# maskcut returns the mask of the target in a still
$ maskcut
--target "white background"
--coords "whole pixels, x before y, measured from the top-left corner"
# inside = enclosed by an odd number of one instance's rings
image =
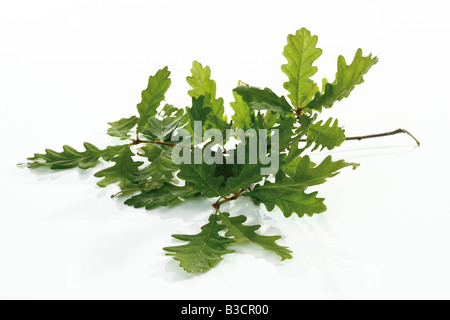
[[[0,110],[1,114],[0,298],[86,299],[332,299],[336,298],[377,299],[450,298],[450,259],[449,255],[450,229],[448,150],[450,110],[448,95],[449,53],[448,36],[450,29],[448,1],[111,1],[10,1],[0,0]],[[251,246],[236,249],[239,253],[227,255],[217,268],[201,276],[186,275],[171,258],[165,256],[162,247],[178,243],[169,236],[174,233],[197,233],[211,211],[211,201],[192,201],[187,205],[148,212],[127,207],[117,200],[110,199],[116,188],[98,189],[92,170],[59,172],[36,171],[15,167],[29,156],[46,148],[60,150],[64,143],[79,148],[85,140],[103,147],[114,141],[106,135],[107,123],[133,114],[149,76],[167,64],[172,72],[172,87],[166,97],[169,102],[181,107],[189,104],[185,79],[194,59],[211,66],[219,95],[230,101],[238,79],[259,87],[267,86],[282,95],[285,78],[279,67],[285,62],[282,52],[288,35],[305,26],[320,38],[318,45],[324,52],[318,63],[317,82],[324,76],[334,80],[337,56],[342,53],[349,61],[360,46],[366,54],[373,52],[380,60],[348,99],[337,104],[323,116],[337,116],[349,136],[387,131],[403,127],[414,133],[423,143],[418,149],[407,135],[360,142],[347,142],[339,149],[325,154],[362,164],[356,171],[347,169],[326,184],[316,188],[326,199],[328,212],[311,218],[284,218],[278,210],[270,213],[241,198],[230,211],[234,214],[245,214],[257,222],[260,213],[265,234],[283,234],[280,244],[287,245],[294,251],[294,259],[281,263],[275,255]],[[324,155],[316,152],[311,157],[318,162]]]

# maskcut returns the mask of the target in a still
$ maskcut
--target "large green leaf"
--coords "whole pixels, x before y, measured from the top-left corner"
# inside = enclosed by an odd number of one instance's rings
[[[219,234],[225,227],[224,225],[218,224],[218,216],[214,214],[209,217],[209,222],[201,228],[201,232],[195,235],[186,235],[176,234],[172,236],[179,240],[189,242],[186,244],[178,246],[165,247],[164,250],[176,260],[180,262],[180,266],[186,271],[192,273],[199,273],[207,271],[215,266],[223,259],[222,256],[228,253],[232,253],[235,251],[226,248],[235,240],[224,237]]]
[[[307,29],[303,28],[298,30],[295,35],[289,35],[287,39],[287,44],[284,48],[283,54],[286,58],[288,63],[282,66],[282,70],[288,77],[289,81],[284,83],[284,88],[290,92],[289,97],[294,107],[304,107],[312,98],[318,90],[317,84],[313,80],[309,79],[317,72],[317,67],[313,66],[314,61],[322,54],[322,50],[316,47],[318,39],[317,36],[312,36],[310,32]]]
[[[174,173],[178,170],[178,166],[173,163],[171,156],[171,149],[167,149],[162,147],[157,147],[153,145],[148,145],[143,151],[147,152],[149,150],[148,158],[151,163],[147,166],[141,170],[139,172],[134,182],[137,183],[142,191],[146,191],[147,192],[152,190],[161,188],[165,183],[171,182],[174,178]],[[155,156],[155,152],[158,152],[159,149],[159,153]]]
[[[308,131],[307,142],[309,144],[315,143],[315,147],[311,150],[313,151],[321,147],[321,151],[325,148],[331,150],[336,147],[341,145],[346,139],[345,134],[345,130],[338,126],[338,120],[336,119],[332,125],[333,118],[329,118],[322,126],[323,121],[320,121],[313,124]]]
[[[117,183],[122,190],[136,189],[136,185],[134,183],[135,180],[139,171],[138,168],[144,163],[139,161],[135,162],[132,158],[134,154],[129,147],[128,147],[121,150],[111,161],[115,163],[115,165],[106,169],[97,172],[94,176],[98,178],[104,178],[97,183],[100,187],[105,187],[110,184]]]
[[[249,187],[254,183],[260,182],[263,177],[261,174],[261,164],[248,164],[248,163],[242,166],[234,166],[240,168],[240,171],[238,175],[234,177],[230,177],[227,179],[225,187],[222,194],[227,195],[240,191],[241,189],[245,189]]]
[[[137,208],[145,208],[149,210],[155,209],[162,206],[167,206],[167,205],[176,203],[180,201],[180,199],[188,199],[199,193],[190,186],[177,186],[170,184],[164,184],[161,188],[154,190],[148,191],[144,191],[137,195],[125,201],[125,204]]]
[[[193,162],[190,164],[185,164],[183,163],[179,165],[180,171],[178,174],[178,178],[190,182],[194,187],[197,190],[203,194],[207,197],[217,197],[223,195],[223,190],[224,176],[215,177],[216,163],[209,165],[205,163],[195,164]]]
[[[253,184],[261,181],[264,176],[270,175],[261,173],[262,168],[267,167],[267,164],[262,164],[259,160],[259,153],[252,159],[254,155],[251,149],[250,144],[248,139],[245,139],[240,146],[245,148],[241,150],[234,149],[232,154],[229,149],[229,157],[233,156],[234,160],[232,165],[225,165],[231,168],[232,175],[226,177],[225,187],[223,191],[223,195],[228,195],[250,187]],[[243,150],[244,154],[240,154]]]
[[[255,199],[264,204],[269,211],[273,210],[275,206],[279,207],[285,216],[289,217],[292,213],[296,213],[300,218],[306,214],[310,216],[316,213],[320,213],[326,211],[326,207],[323,203],[324,199],[316,197],[318,192],[308,194],[304,192],[308,187],[324,183],[326,179],[336,176],[340,169],[350,166],[356,168],[358,164],[348,163],[342,160],[333,163],[331,156],[328,156],[319,166],[315,167],[311,162],[309,157],[305,155],[298,164],[295,173],[290,167],[291,176],[287,176],[281,171],[277,174],[275,182],[266,181],[263,186],[257,186],[253,191],[243,194],[246,196],[250,196]]]
[[[109,147],[105,150],[101,150],[92,144],[88,143],[84,143],[85,151],[81,152],[67,145],[63,147],[63,152],[57,152],[50,149],[46,149],[44,154],[36,153],[33,157],[27,158],[30,162],[26,165],[30,168],[48,167],[54,170],[77,168],[88,169],[96,166],[100,158],[104,158],[105,160],[109,160],[122,150],[124,146],[119,146]]]
[[[356,163],[348,163],[343,160],[333,161],[331,156],[327,156],[318,166],[311,162],[309,156],[304,156],[301,160],[298,165],[295,173],[292,177],[294,183],[297,187],[304,186],[304,187],[322,184],[326,182],[327,178],[331,178],[339,174],[339,170],[344,169],[342,168],[350,167],[354,170],[360,165]]]
[[[250,242],[258,245],[269,251],[273,252],[280,256],[283,260],[292,258],[291,251],[286,247],[278,245],[275,241],[280,240],[281,236],[265,236],[255,233],[256,230],[260,229],[261,225],[252,225],[250,226],[242,224],[247,221],[247,217],[243,216],[230,217],[230,213],[220,213],[220,218],[222,223],[226,226],[227,230],[225,236],[230,237],[234,237],[234,239],[237,243],[242,242]]]
[[[129,118],[125,118],[115,122],[107,123],[111,126],[110,127],[107,132],[109,136],[117,137],[122,138],[120,139],[125,140],[130,138],[129,132],[136,126],[138,119],[136,116],[133,116]]]
[[[254,87],[248,87],[242,85],[234,89],[234,93],[235,92],[240,95],[243,99],[252,109],[257,110],[270,110],[284,115],[287,113],[292,113],[293,109],[283,96],[279,97],[269,88],[262,89]]]
[[[188,117],[187,117],[182,109],[177,109],[177,111],[173,112],[173,116],[162,116],[161,119],[154,117],[149,119],[148,123],[146,127],[142,132],[144,136],[148,139],[155,141],[165,141],[170,140],[173,132],[178,128],[183,126],[188,121]]]
[[[109,161],[117,155],[122,152],[126,149],[130,147],[129,146],[128,144],[123,144],[125,145],[108,146],[102,153],[102,157],[105,161]]]
[[[165,98],[165,94],[170,86],[171,82],[169,78],[170,74],[170,71],[168,71],[168,67],[165,67],[149,78],[148,86],[142,93],[142,102],[137,105],[137,107],[140,117],[138,121],[138,127],[137,132],[142,132],[145,128],[150,118],[154,117],[157,113],[157,109]]]
[[[332,85],[329,83],[325,85],[325,91],[321,94],[317,92],[314,98],[307,106],[308,109],[320,111],[324,108],[330,108],[337,101],[339,101],[349,96],[350,92],[354,89],[355,86],[364,82],[363,75],[367,73],[371,67],[378,62],[378,58],[371,55],[364,57],[361,49],[358,49],[351,64],[347,65],[344,57],[339,55],[336,78]]]
[[[277,206],[283,213],[285,217],[289,217],[295,212],[299,217],[303,217],[305,214],[309,216],[320,213],[325,212],[327,208],[324,204],[324,198],[317,198],[317,192],[315,192],[308,194],[303,190],[294,190],[276,185],[270,185],[266,183],[263,188],[257,188],[250,193],[243,194],[246,196],[250,196],[255,200],[257,204],[262,203],[264,204],[268,211],[272,211]]]

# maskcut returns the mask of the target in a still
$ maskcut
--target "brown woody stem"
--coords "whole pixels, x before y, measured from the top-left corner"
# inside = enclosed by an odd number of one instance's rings
[[[241,190],[235,193],[230,197],[226,197],[222,200],[215,202],[212,206],[214,209],[219,210],[220,206],[225,203],[230,201],[235,200],[241,196],[247,189],[241,189]]]
[[[420,143],[419,140],[415,137],[408,131],[404,129],[398,129],[390,132],[374,134],[361,136],[347,137],[346,140],[348,141],[353,140],[357,140],[359,141],[365,139],[375,138],[389,136],[403,133],[408,135],[415,140],[416,144],[420,147]],[[306,139],[301,139],[300,142],[306,142]]]
[[[190,147],[181,145],[173,144],[175,143],[170,143],[162,141],[140,140],[142,139],[136,138],[138,139],[132,140],[132,143],[135,145],[143,143],[157,144],[171,146],[178,146],[184,148],[188,148],[193,149],[196,147]]]

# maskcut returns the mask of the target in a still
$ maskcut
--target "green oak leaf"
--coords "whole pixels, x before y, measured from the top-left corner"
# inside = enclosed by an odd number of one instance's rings
[[[308,133],[309,130],[316,120],[318,115],[317,113],[313,114],[314,115],[303,114],[298,118],[297,119],[297,124],[300,126],[296,128],[295,132],[296,138],[300,139],[301,138]]]
[[[218,223],[218,216],[214,214],[209,217],[209,222],[201,228],[201,232],[195,235],[186,235],[176,234],[171,236],[176,239],[188,242],[187,244],[162,248],[176,260],[180,262],[180,266],[186,271],[190,273],[199,273],[207,271],[214,267],[223,259],[222,256],[229,253],[235,252],[226,248],[235,241],[234,240],[220,235],[220,232],[226,227]]]
[[[135,162],[132,158],[134,154],[129,147],[123,149],[115,156],[110,160],[116,164],[114,166],[107,168],[96,173],[94,176],[98,178],[104,178],[96,184],[101,187],[105,187],[110,184],[117,183],[122,190],[136,189],[134,182],[139,171],[138,168],[144,163],[139,161]]]
[[[300,157],[298,157],[289,162],[284,166],[283,167],[283,171],[289,176],[293,176],[296,174],[298,165],[304,158]],[[310,166],[313,167],[317,166],[316,165],[315,163],[311,162],[310,161]]]
[[[169,79],[170,71],[168,71],[168,67],[159,70],[155,75],[150,77],[147,88],[142,92],[142,101],[137,106],[140,117],[137,124],[138,124],[137,132],[139,133],[143,131],[147,125],[150,118],[154,117],[157,113],[157,109],[165,98],[165,94],[170,86],[172,81]]]
[[[273,129],[274,126],[278,123],[285,121],[285,120],[289,122],[290,120],[287,118],[291,115],[288,115],[285,119],[280,117],[280,113],[270,110],[268,110],[263,117],[263,121],[261,127],[258,127],[258,129],[269,129],[267,130]]]
[[[254,232],[262,227],[259,225],[254,225],[250,226],[242,224],[247,221],[247,217],[242,215],[234,217],[231,217],[229,213],[223,212],[225,213],[220,212],[220,219],[223,225],[225,225],[227,229],[225,236],[229,237],[233,237],[236,243],[243,242],[250,242],[258,245],[267,250],[275,253],[280,256],[282,260],[291,259],[292,255],[290,254],[293,252],[286,247],[278,245],[275,241],[280,240],[281,236],[264,236]]]
[[[170,182],[174,179],[174,175],[177,170],[178,172],[178,166],[173,163],[171,156],[171,149],[157,147],[153,145],[151,145],[155,148],[151,148],[150,152],[148,158],[151,162],[150,164],[141,170],[139,172],[134,182],[139,185],[140,189],[147,192],[152,190],[161,188],[164,184]],[[159,154],[155,155],[156,150],[159,150]],[[141,149],[145,151],[150,149],[148,146],[146,149]]]
[[[143,157],[147,158],[150,162],[152,162],[160,155],[162,150],[163,150],[163,146],[161,145],[150,143],[148,143],[143,146],[139,148],[137,155]]]
[[[217,129],[223,132],[231,127],[232,126],[228,124],[225,114],[224,116],[224,102],[222,98],[220,98],[212,102],[212,110],[207,116],[206,126],[209,128]]]
[[[313,151],[321,147],[321,151],[325,148],[331,150],[340,145],[344,142],[346,138],[344,129],[338,126],[338,121],[337,119],[331,124],[334,119],[330,118],[322,125],[323,121],[315,122],[309,129],[307,139],[307,143],[311,144],[315,143],[315,147],[311,150]]]
[[[174,115],[178,114],[181,109],[177,108],[174,106],[170,104],[165,104],[163,108],[159,111],[158,115],[163,118],[166,117],[170,117]]]
[[[183,163],[179,165],[180,171],[177,178],[190,182],[193,187],[207,197],[217,197],[223,195],[223,190],[224,176],[215,177],[216,164],[209,165],[205,163],[199,164],[194,164],[192,160],[192,164],[185,164]]]
[[[294,173],[291,175],[292,179],[286,179],[282,176],[276,178],[281,178],[282,182],[280,182],[281,185],[295,189],[308,187],[325,183],[327,178],[331,178],[339,174],[339,170],[348,167],[352,167],[354,171],[359,165],[355,163],[348,163],[343,160],[333,161],[331,156],[327,156],[318,166],[310,160],[309,156],[300,157],[301,161],[295,161],[298,163]]]
[[[283,171],[276,175],[276,181],[272,182],[266,181],[264,185],[255,187],[252,191],[244,194],[244,196],[250,196],[266,206],[267,210],[272,211],[275,206],[279,207],[287,218],[295,212],[301,218],[305,215],[311,216],[316,213],[321,213],[326,211],[326,207],[323,203],[324,199],[316,197],[317,191],[310,194],[304,193],[308,187],[324,183],[327,179],[337,175],[339,170],[346,167],[351,166],[355,169],[359,165],[352,163],[347,163],[342,160],[333,163],[331,156],[328,156],[319,166],[315,167],[311,162],[309,157],[305,156],[299,161],[295,173],[290,167],[290,172],[293,176],[286,176]]]
[[[243,189],[248,189],[252,184],[260,182],[263,178],[268,176],[270,174],[262,174],[261,169],[269,165],[263,165],[259,160],[259,155],[255,159],[251,159],[251,153],[249,141],[250,140],[246,139],[241,143],[245,144],[245,159],[239,159],[240,153],[239,155],[240,149],[239,151],[235,149],[229,152],[228,157],[234,157],[233,165],[225,165],[231,168],[231,175],[223,175],[226,177],[225,186],[223,192],[224,195],[228,195],[232,193],[238,192]]]
[[[57,152],[50,149],[46,149],[44,154],[36,153],[33,157],[27,158],[30,162],[26,165],[30,168],[48,167],[53,170],[58,170],[75,168],[77,167],[84,170],[95,167],[98,164],[100,157],[107,161],[119,153],[123,146],[119,146],[109,147],[103,151],[92,144],[88,143],[84,143],[85,151],[81,152],[67,145],[63,147],[63,152]]]
[[[243,99],[240,95],[233,91],[233,94],[235,101],[230,103],[231,106],[234,111],[234,115],[230,118],[233,120],[234,128],[241,129],[245,131],[251,128],[254,121],[254,112]]]
[[[279,113],[284,116],[285,114],[293,112],[292,106],[289,104],[283,96],[279,97],[269,88],[262,89],[254,87],[239,86],[233,90],[233,91],[240,95],[243,99],[252,109],[257,110],[270,110]]]
[[[348,97],[355,86],[364,82],[363,75],[367,73],[371,67],[378,62],[378,58],[371,55],[364,57],[361,49],[358,49],[351,64],[347,65],[344,57],[339,55],[338,62],[338,70],[336,74],[336,78],[333,84],[326,83],[324,93],[321,94],[317,92],[313,100],[305,107],[312,110],[322,111],[322,107],[327,108],[331,108],[334,103]]]
[[[240,191],[241,189],[245,189],[253,184],[261,181],[263,177],[261,174],[261,164],[248,164],[248,163],[240,167],[240,171],[238,175],[234,177],[229,177],[226,181],[225,187],[222,194],[227,195]]]
[[[326,211],[326,207],[323,198],[317,198],[317,192],[315,192],[308,194],[303,190],[294,190],[273,184],[270,186],[268,181],[264,186],[266,188],[257,188],[253,191],[249,193],[245,193],[244,196],[249,196],[254,199],[256,204],[263,203],[268,211],[273,211],[275,207],[278,207],[283,213],[285,217],[290,217],[294,212],[300,217],[306,215],[311,216],[315,214],[321,213]]]
[[[283,119],[277,127],[274,127],[274,129],[277,129],[279,133],[279,148],[280,152],[284,151],[286,149],[290,146],[292,145],[292,140],[294,133],[294,129],[295,129],[294,125],[296,122],[295,118],[291,117],[285,117],[287,118]]]
[[[316,47],[318,36],[311,36],[311,32],[304,28],[298,30],[295,35],[289,35],[287,39],[287,44],[284,48],[283,54],[289,63],[282,66],[282,70],[288,77],[289,81],[284,83],[284,88],[290,92],[288,96],[295,108],[301,108],[307,104],[318,90],[317,84],[313,80],[309,79],[317,73],[317,67],[313,66],[314,61],[322,55],[322,50]]]
[[[211,113],[213,107],[211,102],[210,95],[208,94],[204,96],[203,95],[197,98],[193,97],[192,100],[192,108],[186,108],[186,112],[189,118],[189,123],[186,129],[193,133],[194,131],[194,121],[202,121],[202,128],[203,132],[208,128],[207,124],[208,114]]]
[[[211,112],[208,113],[205,123],[206,127],[214,128],[223,131],[229,128],[226,115],[224,113],[224,100],[221,98],[216,98],[216,82],[210,78],[211,72],[209,65],[204,67],[199,62],[195,61],[191,70],[192,76],[187,77],[187,81],[192,88],[188,93],[192,97],[197,99],[201,96],[209,95],[211,106]]]
[[[224,182],[228,180],[231,176],[232,178],[234,174],[233,168],[234,169],[233,165],[227,164],[226,162],[226,158],[224,155],[223,159],[223,163],[220,164],[216,164],[216,166],[214,176],[217,177],[223,176],[224,180]]]
[[[289,151],[284,159],[280,160],[282,166],[292,161],[301,155],[304,151],[310,147],[312,143],[309,142],[301,148],[299,146],[300,140],[307,134],[309,130],[316,120],[318,114],[316,113],[312,115],[302,114],[300,118],[297,119],[297,125],[300,125],[294,131],[294,135],[291,140],[291,144],[289,147]]]
[[[186,79],[188,83],[192,88],[192,89],[188,91],[189,96],[197,98],[203,95],[209,94],[214,101],[216,97],[216,85],[215,81],[210,78],[211,74],[211,70],[209,66],[202,67],[202,64],[196,61],[193,61],[191,72],[192,76],[188,76]]]
[[[155,141],[167,141],[171,139],[172,134],[176,129],[185,125],[188,120],[188,118],[182,109],[178,109],[174,116],[166,116],[161,119],[155,118],[157,117],[150,118],[146,127],[141,133],[148,139]]]
[[[110,136],[121,138],[122,140],[126,140],[131,138],[129,133],[136,125],[139,119],[135,116],[133,116],[129,118],[124,118],[118,121],[109,123],[110,127],[107,132]]]
[[[322,184],[326,182],[327,178],[331,178],[339,174],[339,170],[344,169],[342,168],[350,167],[354,170],[360,165],[356,163],[348,163],[343,160],[333,161],[331,156],[327,156],[318,166],[310,160],[309,156],[304,156],[298,164],[294,175],[292,175],[293,180],[294,184],[291,186],[301,187],[305,187]]]
[[[145,208],[146,210],[150,210],[155,209],[159,207],[166,206],[177,203],[182,199],[184,200],[193,197],[199,193],[190,186],[176,186],[171,184],[165,183],[161,188],[149,191],[143,191],[139,194],[125,201],[125,204],[137,208]]]
[[[109,161],[117,155],[122,152],[126,149],[129,148],[129,145],[127,144],[123,145],[109,146],[104,150],[103,149],[102,156],[103,160],[108,161]]]

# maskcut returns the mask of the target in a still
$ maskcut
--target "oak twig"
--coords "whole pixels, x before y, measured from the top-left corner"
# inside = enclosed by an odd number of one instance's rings
[[[219,210],[220,206],[225,203],[230,201],[235,200],[241,196],[247,189],[241,189],[241,190],[235,193],[230,197],[225,197],[223,200],[219,201],[220,199],[216,202],[212,204],[212,207],[217,210]]]
[[[142,140],[138,138],[133,140],[132,139],[132,144],[135,145],[143,143],[157,144],[169,146],[178,146],[182,148],[187,148],[194,149],[197,147],[182,146],[184,145],[177,144],[161,141],[143,140]]]
[[[347,136],[345,140],[349,141],[352,140],[358,140],[358,141],[366,139],[382,137],[394,135],[403,133],[408,135],[415,140],[416,143],[419,147],[421,142],[408,131],[400,128],[400,129],[395,130],[390,132],[374,134],[360,136],[348,137]],[[306,142],[306,139],[301,139],[300,142]]]

